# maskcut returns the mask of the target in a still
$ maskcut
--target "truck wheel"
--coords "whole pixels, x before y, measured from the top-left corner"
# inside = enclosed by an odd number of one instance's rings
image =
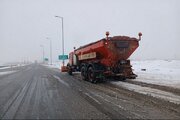
[[[72,70],[70,68],[68,71],[69,76],[70,75],[72,75]]]
[[[87,80],[85,67],[83,66],[81,69],[81,76],[82,80]]]
[[[72,75],[72,70],[70,66],[68,66],[68,74],[71,75]]]
[[[126,77],[121,77],[120,79],[121,81],[125,81],[126,79]]]
[[[91,83],[96,83],[97,82],[95,74],[93,67],[89,67],[88,72],[88,78]]]

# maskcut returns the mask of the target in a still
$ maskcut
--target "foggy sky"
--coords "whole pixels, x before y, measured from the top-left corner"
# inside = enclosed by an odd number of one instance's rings
[[[142,32],[143,34],[139,47],[131,57],[130,59],[140,60],[149,59],[180,59],[180,18],[180,0],[0,0],[0,63],[13,62],[18,61],[20,62],[24,60],[42,60],[42,49],[39,45],[44,45],[45,49],[45,56],[49,58],[49,42],[46,38],[52,39],[53,51],[53,61],[58,61],[58,55],[62,54],[61,29],[61,19],[56,18],[53,16],[58,15],[64,17],[65,51],[65,55],[72,51],[74,46],[78,47],[105,37],[105,32],[109,30],[110,36],[125,35],[133,37],[138,37],[138,32]]]

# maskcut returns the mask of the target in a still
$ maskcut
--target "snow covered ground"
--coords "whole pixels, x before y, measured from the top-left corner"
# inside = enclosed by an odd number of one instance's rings
[[[134,73],[138,75],[139,76],[135,79],[132,79],[132,81],[139,81],[145,83],[159,85],[167,86],[170,87],[180,89],[180,61],[174,60],[170,61],[162,60],[147,60],[145,61],[131,61],[134,71]],[[132,91],[151,96],[162,99],[178,104],[180,104],[180,96],[171,92],[164,91],[159,89],[156,89],[139,85],[132,84],[127,82],[117,81],[119,82],[110,82],[115,85]]]
[[[6,71],[4,72],[0,72],[0,76],[10,74],[15,72],[17,71]]]
[[[14,65],[7,65],[3,67],[0,67],[0,70],[5,69],[11,68],[24,66],[29,65],[30,64],[18,64]]]
[[[50,63],[44,64],[41,65],[48,67],[49,68],[54,68],[61,69],[62,63],[62,61],[57,61],[59,62],[53,62],[52,65]],[[64,66],[65,65],[66,66],[68,62],[66,59]]]
[[[2,69],[7,69],[12,67],[8,66],[3,66],[5,67],[0,67],[0,71]]]
[[[180,61],[174,60],[170,61],[162,60],[148,60],[144,61],[132,61],[131,63],[133,67],[135,74],[139,75],[138,76],[134,81],[140,81],[142,82],[154,84],[168,86],[178,88],[180,89]],[[144,69],[145,69],[145,71],[141,70]]]
[[[151,96],[162,99],[167,100],[170,102],[177,103],[175,104],[180,104],[180,96],[173,94],[173,93],[160,90],[147,87],[143,87],[138,85],[131,84],[126,82],[118,81],[120,82],[110,82],[113,84],[129,90],[143,94]]]
[[[52,65],[50,64],[41,64],[44,66],[50,68],[55,68],[60,69],[60,64],[58,63],[52,63]]]
[[[30,64],[16,64],[14,65],[6,65],[2,67],[0,67],[0,71],[1,70],[10,68],[19,67],[25,66]]]

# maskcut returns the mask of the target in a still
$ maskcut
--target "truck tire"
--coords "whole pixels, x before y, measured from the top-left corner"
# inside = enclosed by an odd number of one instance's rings
[[[82,66],[81,71],[81,76],[82,80],[87,80],[86,70],[85,66]]]
[[[68,74],[71,75],[72,75],[72,70],[70,66],[68,66]]]
[[[70,68],[68,71],[69,76],[70,75],[72,75],[72,70]]]
[[[88,80],[92,83],[96,83],[97,82],[95,73],[93,67],[90,66],[88,69]]]

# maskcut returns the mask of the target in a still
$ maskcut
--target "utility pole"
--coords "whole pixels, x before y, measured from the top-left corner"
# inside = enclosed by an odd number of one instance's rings
[[[44,64],[44,47],[45,46],[41,45],[39,46],[42,47],[43,53],[43,59],[42,57],[43,60],[42,60]]]
[[[50,63],[52,66],[52,40],[47,37],[47,40],[50,40]]]
[[[64,58],[64,29],[63,21],[63,17],[59,16],[54,16],[61,19],[62,21],[62,54]],[[62,63],[64,67],[64,59],[63,59]]]

